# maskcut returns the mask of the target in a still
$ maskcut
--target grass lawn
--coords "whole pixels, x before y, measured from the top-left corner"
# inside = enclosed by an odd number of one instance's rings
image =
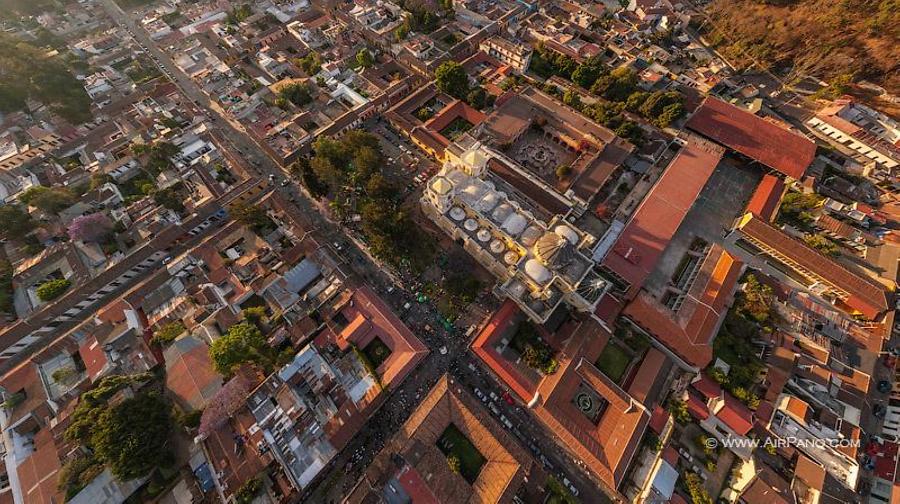
[[[376,337],[368,344],[362,350],[373,366],[376,370],[391,354],[391,351],[380,339]]]
[[[610,342],[606,346],[601,353],[596,362],[597,368],[617,384],[622,378],[631,361],[631,356],[617,344]]]
[[[477,479],[480,471],[486,460],[476,448],[455,425],[450,424],[441,435],[437,442],[437,446],[447,457],[454,456],[459,459],[460,474],[472,485]]]

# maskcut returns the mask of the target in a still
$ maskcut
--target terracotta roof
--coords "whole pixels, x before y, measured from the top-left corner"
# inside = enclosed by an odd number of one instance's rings
[[[654,269],[659,258],[674,235],[724,154],[723,149],[702,139],[691,137],[641,203],[602,263],[632,285],[626,297],[634,297],[643,283]]]
[[[752,482],[743,492],[740,497],[743,502],[757,504],[757,503],[776,504],[793,504],[795,500],[787,481],[786,481],[767,466],[761,465],[762,469],[757,476]]]
[[[504,358],[495,350],[495,346],[508,329],[521,317],[521,313],[514,301],[507,299],[495,313],[473,342],[471,347],[475,353],[500,379],[507,386],[525,403],[531,402],[537,390],[537,384],[518,370],[515,365]]]
[[[19,484],[26,502],[30,504],[52,504],[65,501],[58,489],[58,473],[61,468],[59,454],[50,429],[43,428],[36,433],[33,440],[34,446],[34,451],[18,465],[17,470]]]
[[[707,400],[721,397],[723,393],[721,386],[710,378],[705,373],[701,373],[698,379],[691,384],[693,388],[702,394]]]
[[[657,405],[654,409],[650,418],[649,427],[652,431],[658,434],[662,433],[668,420],[670,415],[666,409],[659,405]]]
[[[809,405],[804,401],[794,396],[787,396],[787,401],[785,401],[784,406],[785,410],[793,415],[797,419],[806,423],[807,416],[809,412]]]
[[[712,342],[724,318],[743,265],[719,245],[714,245],[700,267],[700,271],[679,310],[674,313],[644,290],[622,312],[632,321],[642,328],[692,366],[705,367],[712,359]]]
[[[753,425],[753,417],[752,413],[745,405],[729,394],[726,393],[724,397],[724,405],[716,413],[716,417],[735,432],[740,435],[746,435],[751,429]]]
[[[405,489],[408,485],[416,495],[447,504],[476,502],[509,503],[532,468],[533,460],[469,392],[444,375],[430,391],[400,430],[391,438],[371,465],[366,477],[370,484],[357,486],[349,500],[362,503],[365,496],[374,493],[380,494],[383,486],[389,479],[399,475]],[[473,484],[469,484],[461,475],[451,472],[445,457],[437,445],[437,441],[449,425],[456,426],[486,460]],[[398,472],[398,468],[394,462],[399,455],[407,466],[414,469],[418,477],[405,471]]]
[[[691,415],[701,421],[706,419],[709,417],[710,413],[706,404],[703,399],[699,397],[696,393],[690,392],[689,391],[686,403],[688,411]]]
[[[799,180],[814,158],[816,149],[815,143],[804,137],[768,120],[716,98],[708,97],[701,106],[687,121],[686,127],[792,178]]]
[[[209,401],[222,386],[223,381],[221,376],[215,372],[212,362],[209,356],[209,347],[202,341],[192,336],[179,338],[166,349],[164,356],[166,367],[166,388],[178,399],[182,406],[197,410],[204,408]]]
[[[616,138],[611,142],[603,146],[599,154],[578,176],[571,188],[579,198],[588,201],[600,190],[614,172],[628,157],[635,149],[632,144],[620,138]]]
[[[851,271],[839,263],[810,247],[798,239],[793,238],[751,214],[746,214],[738,224],[738,228],[745,235],[775,250],[814,274],[818,280],[840,290],[847,292],[849,296],[844,302],[852,309],[857,311],[869,319],[874,319],[890,308],[887,290],[882,286],[862,276]]]
[[[353,290],[351,299],[341,309],[341,313],[351,322],[337,337],[335,342],[341,347],[347,347],[351,343],[362,349],[377,337],[391,352],[387,359],[379,366],[378,371],[381,381],[387,389],[394,389],[428,354],[428,349],[392,311],[379,296],[366,285]],[[330,332],[322,334],[334,335]]]
[[[782,196],[786,187],[782,179],[770,174],[766,174],[758,185],[746,207],[746,211],[753,213],[766,220],[771,222],[775,217],[779,208]]]
[[[855,228],[846,223],[826,214],[822,214],[816,221],[816,225],[821,228],[832,233],[837,236],[844,239],[852,239],[857,233]]]
[[[628,392],[636,399],[651,408],[647,401],[653,387],[657,382],[660,374],[668,370],[666,355],[660,351],[651,347],[647,351],[643,358],[641,363],[628,388]]]
[[[558,436],[564,446],[575,456],[584,461],[590,471],[612,491],[618,489],[636,453],[641,438],[650,420],[649,411],[591,364],[598,358],[611,336],[598,322],[588,319],[579,324],[569,337],[559,355],[560,366],[557,372],[544,378],[539,386],[539,397],[544,399],[536,408],[537,417]],[[600,416],[592,421],[572,402],[577,391],[590,391],[606,403],[605,409],[600,412]]]
[[[826,472],[823,466],[809,458],[802,453],[798,453],[798,457],[795,466],[794,473],[794,477],[801,480],[809,487],[821,490],[824,486]]]

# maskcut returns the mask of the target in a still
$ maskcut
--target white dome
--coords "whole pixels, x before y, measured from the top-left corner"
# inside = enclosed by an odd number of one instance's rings
[[[478,227],[478,226],[477,222],[473,219],[467,219],[464,224],[465,229],[469,231],[475,231]]]
[[[527,221],[521,214],[515,213],[506,218],[501,228],[514,238],[523,232],[527,224]]]
[[[462,220],[466,215],[465,211],[461,207],[455,206],[450,209],[449,214],[452,219],[458,221]]]
[[[482,242],[488,242],[491,238],[491,233],[486,229],[482,228],[480,229],[479,229],[476,235],[478,240]]]
[[[579,240],[578,234],[571,228],[565,225],[559,225],[554,228],[554,232],[559,235],[565,238],[573,245],[577,244]]]
[[[490,249],[492,253],[497,254],[501,253],[506,248],[503,242],[498,239],[494,239],[490,244]]]
[[[496,193],[492,191],[488,191],[484,196],[477,204],[478,210],[483,213],[489,212],[497,206],[499,202],[499,199]]]
[[[529,259],[525,264],[525,273],[535,282],[539,284],[543,284],[549,281],[552,277],[551,272],[536,259]]]
[[[530,247],[542,236],[543,232],[539,227],[532,225],[527,228],[522,234],[520,240],[526,247]]]
[[[468,204],[472,206],[482,198],[485,192],[483,187],[480,183],[480,181],[472,180],[462,191],[462,197]]]
[[[506,202],[502,203],[493,210],[491,217],[495,222],[500,223],[504,222],[509,215],[513,212],[513,208]]]
[[[504,256],[504,262],[509,265],[513,265],[517,263],[519,259],[519,255],[516,252],[512,251],[508,251]]]

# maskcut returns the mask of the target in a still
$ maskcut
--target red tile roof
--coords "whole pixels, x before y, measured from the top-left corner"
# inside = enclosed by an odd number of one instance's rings
[[[852,271],[797,239],[793,238],[751,214],[747,214],[741,220],[738,227],[743,234],[778,252],[814,274],[818,280],[840,290],[847,292],[850,296],[843,302],[869,319],[874,319],[890,308],[889,295],[885,287]]]
[[[199,410],[205,408],[209,401],[222,386],[223,381],[221,376],[215,372],[212,362],[209,356],[209,347],[202,341],[191,336],[180,339],[173,343],[164,353],[166,362],[166,387],[180,403],[182,407]]]
[[[753,417],[752,413],[745,405],[729,394],[725,394],[724,404],[722,408],[716,413],[716,417],[735,432],[740,435],[744,436],[750,431],[753,425]]]
[[[551,387],[542,387],[542,395],[546,395],[544,402],[537,410],[538,417],[560,438],[564,445],[586,464],[591,472],[612,489],[618,489],[631,462],[650,419],[648,412],[594,366],[584,358],[575,358],[563,369],[557,372],[562,374]],[[609,403],[595,426],[572,402],[575,394],[580,386],[586,386]]]
[[[340,311],[351,322],[337,337],[335,343],[344,348],[351,343],[362,349],[377,337],[383,343],[390,349],[391,354],[379,367],[380,379],[386,388],[392,389],[398,386],[405,378],[428,354],[428,349],[377,295],[365,285],[353,291],[351,300]]]
[[[495,350],[495,345],[509,327],[516,322],[520,314],[518,307],[514,301],[507,299],[494,315],[472,343],[472,348],[475,353],[500,379],[507,386],[527,404],[534,398],[538,384],[523,374],[516,368],[515,364],[508,361]]]
[[[699,379],[692,383],[692,387],[702,394],[707,400],[710,399],[721,397],[723,393],[721,386],[705,374],[701,374]]]
[[[647,291],[642,291],[622,312],[633,322],[645,330],[690,365],[703,368],[712,360],[712,342],[727,312],[727,305],[733,293],[743,264],[716,244],[704,260],[697,278],[688,293],[678,312],[673,312],[654,298]]]
[[[770,174],[766,174],[758,185],[746,207],[746,211],[753,213],[768,221],[772,221],[775,217],[783,194],[785,189],[785,185],[782,179]]]
[[[627,297],[634,297],[640,287],[656,266],[657,262],[724,154],[724,149],[701,139],[692,137],[668,167],[647,196],[642,202],[602,263],[631,284]]]
[[[691,415],[701,421],[707,419],[710,414],[706,404],[697,394],[688,392],[688,399],[686,403],[688,411]]]
[[[716,98],[708,97],[701,106],[688,120],[686,124],[688,128],[792,178],[799,180],[815,157],[816,146],[812,141],[777,124]]]
[[[667,410],[658,405],[653,410],[649,424],[649,428],[658,434],[661,434],[670,416]]]

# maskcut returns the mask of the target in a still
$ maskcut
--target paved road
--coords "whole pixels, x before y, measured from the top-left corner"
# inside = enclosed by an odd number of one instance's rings
[[[462,383],[501,395],[500,385],[479,367],[475,359],[467,350],[468,343],[460,333],[450,334],[442,327],[440,315],[432,305],[415,303],[414,279],[400,279],[388,274],[386,269],[359,247],[359,241],[322,215],[316,205],[292,184],[281,189],[328,244],[334,254],[362,278],[374,286],[402,317],[412,330],[424,340],[432,352],[392,395],[366,426],[331,463],[303,499],[308,502],[337,502],[356,482],[364,469],[383,445],[386,437],[395,432],[416,406],[420,398],[436,383],[440,376],[449,371]],[[185,95],[206,111],[211,122],[222,131],[233,148],[250,161],[258,175],[280,179],[286,174],[246,133],[243,128],[222,116],[221,111],[188,76],[181,72],[168,55],[160,49],[134,21],[111,0],[102,0],[107,12],[133,35],[166,75],[175,82]],[[551,435],[543,430],[527,410],[503,404],[498,406],[522,434],[521,441],[527,450],[532,443],[545,457],[555,475],[572,480],[585,502],[608,502],[606,498],[572,459],[555,446]],[[478,371],[472,373],[469,363]],[[390,141],[390,132],[383,131]],[[409,303],[409,311],[404,308]]]

